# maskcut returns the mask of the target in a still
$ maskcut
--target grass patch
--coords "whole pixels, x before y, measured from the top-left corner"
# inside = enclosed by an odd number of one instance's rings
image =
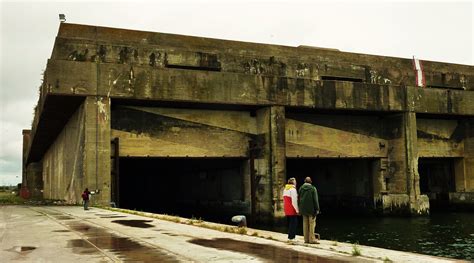
[[[25,202],[25,200],[18,196],[14,194],[13,195],[10,191],[8,192],[0,192],[0,204],[5,205],[15,205],[24,204]]]
[[[384,263],[385,263],[394,262],[387,257],[385,257],[383,260]]]
[[[356,244],[353,244],[352,249],[352,253],[351,251],[352,256],[358,256],[362,255],[360,247],[359,248],[358,243],[354,243]]]

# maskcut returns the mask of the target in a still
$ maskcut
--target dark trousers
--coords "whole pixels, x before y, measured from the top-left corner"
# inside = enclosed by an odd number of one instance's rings
[[[295,214],[295,216],[287,216],[288,224],[288,239],[294,239],[296,234],[297,226],[298,222],[298,218]]]

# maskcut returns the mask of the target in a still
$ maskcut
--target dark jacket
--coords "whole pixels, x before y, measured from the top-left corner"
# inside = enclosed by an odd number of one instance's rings
[[[300,214],[303,215],[309,216],[310,215],[317,215],[320,210],[319,205],[317,189],[311,184],[307,183],[305,183],[300,187],[299,192],[299,204]]]
[[[92,194],[88,191],[84,191],[81,196],[84,201],[88,201],[89,199],[89,195]]]

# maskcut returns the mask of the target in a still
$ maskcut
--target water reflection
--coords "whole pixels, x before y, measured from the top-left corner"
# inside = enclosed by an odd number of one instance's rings
[[[368,217],[350,218],[350,224],[348,224],[348,219],[340,217],[322,217],[318,218],[318,223],[317,230],[321,235],[323,239],[336,240],[346,242],[358,242],[361,244],[392,249],[453,258],[474,260],[474,214],[464,213],[446,213],[444,214],[433,214],[428,217],[396,218],[391,217],[379,218]]]

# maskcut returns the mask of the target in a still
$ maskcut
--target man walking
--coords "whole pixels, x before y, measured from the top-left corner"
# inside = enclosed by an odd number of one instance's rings
[[[84,210],[89,210],[88,206],[89,202],[89,197],[91,193],[91,191],[90,193],[87,187],[82,194],[81,196],[83,200],[83,201]]]
[[[289,230],[288,231],[288,242],[293,243],[295,238],[298,220],[297,216],[299,212],[298,205],[298,197],[296,187],[296,178],[290,178],[285,186],[283,193],[284,211],[288,221]]]
[[[312,185],[312,181],[310,177],[306,177],[303,185],[299,188],[300,204],[299,202],[300,213],[303,217],[303,230],[305,243],[318,244],[318,243],[315,237],[316,215],[320,212],[317,189]]]

